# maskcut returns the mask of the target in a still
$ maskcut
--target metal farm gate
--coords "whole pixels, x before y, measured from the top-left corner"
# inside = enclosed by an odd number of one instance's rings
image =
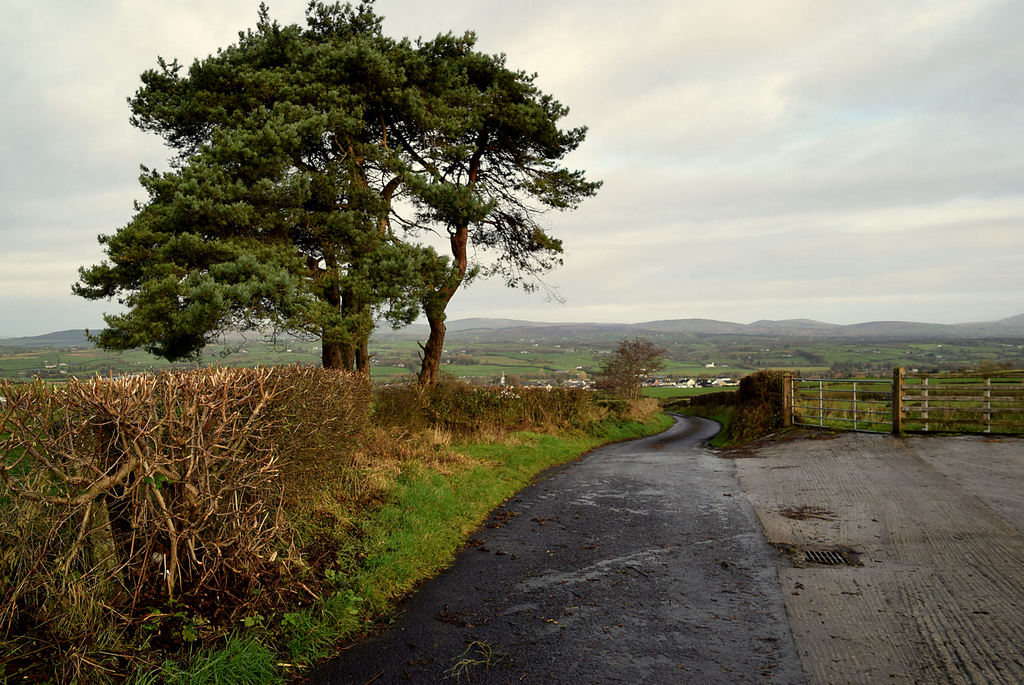
[[[869,432],[892,432],[892,381],[883,379],[833,379],[792,377],[790,381],[788,414],[792,425]]]

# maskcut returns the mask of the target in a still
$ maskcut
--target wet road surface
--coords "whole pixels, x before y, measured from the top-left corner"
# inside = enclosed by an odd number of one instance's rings
[[[604,447],[570,464],[555,469],[494,512],[453,566],[426,584],[402,606],[402,615],[388,631],[345,649],[339,657],[311,674],[310,682],[319,683],[683,683],[804,683],[780,592],[777,569],[789,565],[765,540],[756,514],[737,484],[734,462],[714,456],[701,446],[718,428],[713,422],[685,417],[659,436]]]

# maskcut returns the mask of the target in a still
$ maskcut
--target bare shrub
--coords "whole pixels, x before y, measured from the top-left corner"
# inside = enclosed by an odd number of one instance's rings
[[[666,350],[642,337],[622,339],[603,364],[598,377],[598,387],[620,397],[631,399],[641,398],[643,380],[649,375],[663,368]]]
[[[302,499],[316,485],[337,477],[339,469],[346,468],[366,429],[372,392],[369,378],[364,374],[313,367],[293,366],[275,369],[278,391],[275,401],[268,411],[268,422],[276,428],[267,436],[278,458],[286,496],[291,503]]]
[[[38,383],[0,388],[6,400],[0,413],[0,538],[4,552],[0,565],[0,642],[11,657],[46,643],[61,656],[69,679],[87,662],[102,672],[104,657],[116,651],[120,632],[142,616],[143,608],[170,600],[202,602],[215,595],[225,608],[240,605],[255,579],[274,572],[281,526],[279,511],[283,488],[269,437],[276,428],[267,411],[280,393],[274,372],[268,369],[211,369],[82,382],[73,379],[58,389]]]
[[[730,391],[711,392],[686,398],[688,406],[699,406],[703,405],[720,406],[734,406],[739,404],[740,398],[739,392],[730,390]]]
[[[460,381],[445,380],[433,386],[408,385],[385,388],[378,392],[374,404],[374,419],[383,425],[404,426],[419,431],[434,427],[443,428],[462,436],[485,434],[494,435],[508,430],[543,429],[583,429],[601,417],[590,392],[577,389],[507,388],[492,386],[479,388]]]
[[[620,405],[617,414],[620,418],[631,421],[644,421],[660,411],[661,407],[659,402],[656,398],[646,397],[642,397],[630,400]]]
[[[732,426],[732,435],[738,441],[748,441],[781,427],[783,422],[783,396],[786,372],[778,370],[762,370],[741,379],[737,397],[737,410],[733,413]]]
[[[749,442],[782,426],[783,420],[783,397],[786,372],[777,370],[762,370],[741,378],[739,390],[711,393],[688,398],[688,406],[700,408],[697,412],[708,411],[714,414],[716,407],[728,412],[728,423],[726,430],[729,441],[733,443]]]

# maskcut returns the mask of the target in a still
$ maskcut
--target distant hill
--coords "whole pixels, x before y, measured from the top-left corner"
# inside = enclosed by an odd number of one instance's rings
[[[769,332],[773,334],[810,335],[833,334],[839,333],[843,327],[839,325],[826,323],[808,319],[793,319],[777,321],[760,320],[748,325],[747,329]]]
[[[839,333],[843,337],[873,338],[884,337],[916,338],[939,337],[967,337],[977,332],[967,328],[961,328],[949,325],[894,321],[877,321],[843,326]]]
[[[451,321],[446,324],[447,330],[452,331],[487,330],[518,328],[546,327],[554,325],[549,323],[542,323],[518,320],[481,318],[478,317]]]
[[[34,336],[0,339],[0,345],[12,347],[92,347],[93,343],[87,339],[85,329],[71,329]]]
[[[961,324],[956,325],[957,328],[962,328],[967,330],[980,331],[984,333],[985,337],[999,337],[1005,335],[1018,335],[1024,331],[1024,313],[993,322],[988,322]]]
[[[635,324],[634,327],[638,329],[669,333],[692,333],[715,334],[743,334],[747,326],[740,324],[707,319],[690,318],[691,319],[660,320]]]
[[[1019,315],[1013,316],[996,322],[997,325],[1008,327],[1015,327],[1021,330],[1024,330],[1024,313]]]
[[[948,340],[978,338],[1024,338],[1024,313],[997,321],[956,324],[936,324],[899,321],[879,321],[845,325],[832,324],[808,319],[775,320],[761,320],[745,324],[698,318],[659,320],[633,324],[611,323],[551,323],[508,319],[470,318],[447,322],[449,339],[493,338],[522,339],[541,337],[583,340],[645,335],[730,335],[792,338],[883,340]],[[72,329],[35,336],[0,339],[0,346],[15,347],[91,347],[83,329]],[[376,332],[375,337],[425,338],[429,330],[424,325],[416,324],[398,331],[383,327]],[[245,338],[256,339],[259,334],[249,334]]]
[[[762,336],[785,338],[847,339],[879,340],[890,339],[915,340],[937,340],[979,338],[1018,337],[1024,336],[1024,314],[998,321],[958,324],[938,324],[896,321],[881,321],[842,325],[806,319],[779,320],[761,320],[746,324],[695,318],[651,321],[633,324],[587,323],[543,323],[495,319],[479,319],[457,320],[447,324],[451,337],[475,336],[488,337],[499,334],[504,337],[566,337],[575,338],[664,334],[712,336],[719,335]]]

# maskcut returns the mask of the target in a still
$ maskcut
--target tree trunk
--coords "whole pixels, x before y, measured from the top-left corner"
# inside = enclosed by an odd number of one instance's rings
[[[423,351],[423,357],[418,380],[420,385],[428,386],[436,384],[438,380],[440,362],[446,331],[444,320],[444,307],[439,310],[428,310],[427,315],[430,331],[426,344],[421,346]]]
[[[362,373],[369,373],[370,357],[368,350],[368,337],[364,337],[359,343],[355,350],[355,370]]]
[[[430,332],[426,345],[421,345],[423,356],[418,382],[422,385],[434,385],[438,382],[440,364],[446,330],[444,322],[446,308],[455,292],[464,280],[468,267],[468,227],[459,227],[451,236],[450,242],[454,259],[453,267],[445,283],[432,293],[424,303],[424,309],[430,328]]]
[[[337,340],[338,333],[330,323],[324,325],[321,331],[322,365],[324,369],[334,369],[353,370],[354,352],[351,343]],[[329,250],[324,250],[325,267],[320,275],[325,279],[330,276],[321,296],[333,311],[344,316],[346,303],[344,293],[335,283],[338,267],[336,260]]]
[[[326,369],[351,369],[351,362],[346,367],[346,347],[352,347],[339,343],[322,340],[322,366]]]

